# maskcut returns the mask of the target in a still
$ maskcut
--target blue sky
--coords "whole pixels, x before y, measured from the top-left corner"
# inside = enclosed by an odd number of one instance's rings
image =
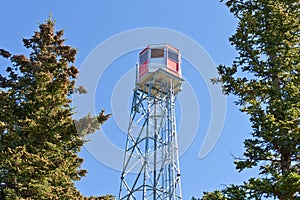
[[[228,37],[234,33],[236,26],[236,21],[227,9],[225,5],[217,0],[203,1],[192,0],[183,2],[177,0],[169,1],[160,1],[156,0],[150,1],[119,1],[115,0],[109,1],[72,1],[68,0],[62,1],[39,1],[35,0],[29,1],[22,1],[13,0],[1,2],[0,13],[1,20],[0,25],[0,47],[11,51],[16,54],[29,52],[22,45],[22,38],[28,38],[37,30],[38,24],[45,21],[51,13],[57,24],[57,29],[65,29],[65,37],[68,45],[78,48],[76,65],[79,69],[91,53],[97,46],[115,35],[125,31],[150,27],[162,28],[179,32],[191,38],[202,47],[216,65],[221,64],[230,65],[237,53],[228,41]],[[200,147],[204,139],[212,113],[210,109],[210,94],[206,84],[189,61],[184,60],[182,67],[183,74],[195,92],[201,115],[198,129],[192,143],[180,158],[183,199],[189,199],[193,196],[200,197],[204,191],[219,189],[231,183],[240,183],[247,177],[251,175],[256,171],[248,171],[241,173],[236,173],[231,154],[241,157],[243,150],[242,141],[249,136],[250,128],[247,116],[239,112],[238,107],[233,104],[234,97],[227,97],[226,106],[226,116],[225,123],[218,141],[211,152],[201,160],[198,155]],[[88,175],[76,184],[80,191],[86,195],[98,195],[109,194],[118,195],[120,180],[120,171],[112,169],[94,157],[86,148],[80,154],[85,160],[83,167],[89,171]],[[112,113],[112,91],[122,76],[132,69],[137,59],[139,50],[132,50],[114,59],[106,69],[98,83],[97,89],[94,93],[97,111],[103,108]],[[103,127],[104,133],[115,145],[122,149],[125,144],[124,134],[113,116]],[[1,60],[1,73],[3,72],[5,63]],[[103,154],[110,156],[111,152],[103,151]],[[185,108],[181,106],[181,113]],[[129,86],[134,84],[129,82]],[[127,115],[126,111],[122,115]]]

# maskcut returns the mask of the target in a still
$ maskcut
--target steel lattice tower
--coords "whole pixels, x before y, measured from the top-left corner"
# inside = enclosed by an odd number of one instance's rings
[[[136,86],[134,90],[125,153],[121,178],[119,197],[120,200],[146,200],[150,199],[177,200],[182,199],[181,189],[179,159],[176,127],[175,104],[176,95],[181,89],[182,82],[180,64],[180,51],[166,44],[159,45],[150,45],[140,53],[140,60],[137,72]]]

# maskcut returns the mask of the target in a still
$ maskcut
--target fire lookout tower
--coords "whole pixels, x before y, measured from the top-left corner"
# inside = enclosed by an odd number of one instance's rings
[[[179,50],[167,44],[159,44],[157,45],[150,45],[140,52],[139,57],[139,64],[137,67],[135,88],[134,89],[127,138],[119,195],[119,200],[156,200],[160,199],[165,200],[182,200],[179,160],[176,126],[175,105],[176,95],[181,91],[181,86],[183,81],[181,71],[181,59]]]

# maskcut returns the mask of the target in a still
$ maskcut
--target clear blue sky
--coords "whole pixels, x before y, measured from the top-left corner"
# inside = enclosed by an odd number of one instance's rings
[[[27,1],[10,0],[1,2],[0,11],[0,47],[8,50],[16,54],[29,52],[23,48],[21,39],[30,37],[38,29],[38,24],[45,21],[51,12],[57,23],[57,29],[65,29],[65,36],[68,44],[79,49],[76,64],[80,68],[83,62],[95,47],[112,36],[121,32],[138,28],[151,27],[165,28],[177,31],[190,37],[203,47],[216,65],[221,64],[230,65],[236,53],[228,41],[228,37],[234,33],[236,26],[236,21],[229,12],[224,4],[217,0],[201,1],[194,0],[185,2],[177,0],[160,1],[156,0],[148,1],[118,1],[114,0],[108,1],[73,1],[69,0],[59,1],[39,1],[35,0]],[[227,97],[226,114],[225,124],[220,137],[210,154],[199,160],[199,150],[205,136],[211,115],[209,93],[206,86],[201,77],[194,75],[193,68],[188,62],[183,62],[183,73],[189,83],[196,93],[201,115],[196,136],[186,152],[180,157],[182,180],[183,199],[189,199],[193,196],[200,197],[204,191],[210,191],[216,189],[221,189],[224,185],[232,183],[241,183],[245,177],[251,175],[253,171],[237,173],[233,164],[233,159],[230,153],[241,157],[243,150],[243,140],[249,136],[250,126],[247,117],[239,112],[238,107],[233,104],[234,97]],[[100,195],[109,194],[118,195],[120,180],[120,171],[112,169],[99,161],[84,148],[80,154],[85,160],[83,167],[89,171],[88,175],[76,184],[80,191],[86,195]],[[99,111],[102,107],[108,112],[112,112],[111,96],[112,90],[121,76],[133,68],[138,56],[138,51],[133,51],[116,58],[107,69],[98,85],[95,95],[96,106]],[[121,149],[125,146],[124,134],[115,121],[114,115],[103,127],[108,138]],[[103,151],[102,153],[112,157],[111,152]],[[6,69],[1,65],[1,73]],[[0,65],[5,63],[0,60]]]

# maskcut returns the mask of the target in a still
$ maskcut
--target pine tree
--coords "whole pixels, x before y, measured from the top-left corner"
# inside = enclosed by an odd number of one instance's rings
[[[225,95],[234,94],[239,100],[235,103],[241,107],[241,111],[249,115],[252,128],[251,138],[244,140],[245,151],[243,157],[236,158],[235,164],[238,171],[242,171],[248,168],[258,167],[259,175],[246,181],[241,185],[231,185],[225,188],[222,192],[224,196],[220,196],[216,199],[261,199],[265,198],[278,199],[300,199],[300,98],[300,4],[299,0],[228,0],[226,4],[239,22],[236,33],[229,40],[236,48],[238,55],[231,66],[219,65],[218,71],[221,77],[214,82],[222,82]],[[205,195],[203,199],[215,199],[213,194],[221,194],[217,191]]]
[[[23,39],[24,46],[32,51],[28,57],[21,55],[13,55],[8,51],[1,49],[0,55],[10,60],[12,65],[6,69],[8,76],[0,75],[0,175],[0,199],[79,199],[83,198],[79,191],[75,188],[74,183],[87,173],[80,167],[83,161],[77,154],[85,141],[82,133],[78,132],[72,117],[74,111],[70,105],[72,101],[71,95],[78,90],[74,86],[78,71],[74,64],[77,50],[64,44],[66,40],[62,38],[64,31],[62,30],[55,32],[55,22],[50,19],[39,25],[39,30],[29,39]],[[110,117],[102,112],[96,117],[85,117],[86,124],[81,126],[82,131],[89,127],[88,133],[92,132]],[[86,119],[90,119],[93,123],[89,123]]]

